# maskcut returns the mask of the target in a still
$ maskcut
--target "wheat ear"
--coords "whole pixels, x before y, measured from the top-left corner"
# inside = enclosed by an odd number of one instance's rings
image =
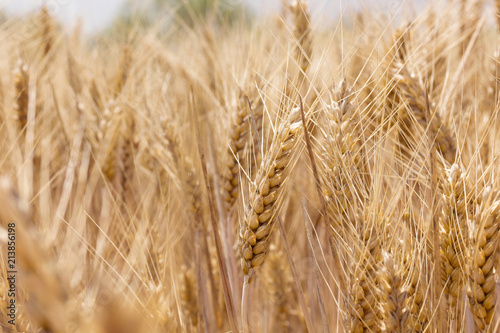
[[[294,108],[288,117],[279,126],[269,151],[254,181],[255,190],[250,193],[244,219],[241,224],[240,229],[242,267],[246,281],[250,283],[254,274],[254,269],[263,263],[270,242],[270,238],[284,193],[285,185],[294,163],[297,147],[302,135],[302,126],[300,118],[300,108]]]
[[[406,103],[406,107],[400,107],[400,121],[401,127],[400,142],[403,147],[410,148],[412,145],[414,135],[413,130],[414,132],[411,116],[405,112],[410,111],[415,120],[421,125],[424,130],[429,126],[432,133],[435,133],[435,139],[438,150],[449,163],[454,163],[456,152],[456,147],[455,138],[450,130],[442,120],[438,113],[434,112],[430,118],[426,116],[427,108],[426,94],[424,89],[417,74],[411,73],[403,63],[397,61],[393,66],[392,70],[396,81],[396,89],[401,99],[401,103]]]
[[[381,332],[381,315],[377,303],[380,297],[380,292],[377,287],[378,283],[377,274],[377,269],[381,259],[381,252],[379,236],[377,233],[378,224],[380,223],[378,213],[374,211],[370,213],[366,206],[363,211],[359,211],[356,217],[356,230],[350,231],[353,237],[349,243],[353,244],[349,255],[354,259],[352,270],[350,274],[350,291],[346,296],[347,320],[346,326],[350,332],[368,332],[372,331],[377,332]],[[349,234],[346,230],[345,234]]]
[[[130,70],[132,62],[132,51],[130,45],[125,45],[122,50],[122,54],[117,75],[116,74],[114,90],[115,97],[121,93],[129,75]]]
[[[296,49],[296,60],[302,72],[305,73],[309,67],[312,54],[312,43],[310,23],[310,18],[307,9],[307,4],[305,0],[294,0],[289,6],[293,20],[293,33],[297,44]]]
[[[43,6],[41,12],[41,16],[40,21],[41,19],[42,33],[42,38],[44,45],[43,52],[45,57],[46,56],[47,56],[53,46],[53,25],[52,18],[46,6]]]
[[[197,327],[198,325],[199,313],[198,304],[197,297],[198,299],[196,284],[195,274],[193,268],[189,269],[184,265],[181,269],[181,274],[180,276],[181,280],[180,297],[182,309],[187,320],[192,326]]]
[[[385,332],[403,332],[404,317],[406,316],[405,307],[406,294],[403,289],[403,280],[399,268],[394,261],[393,255],[385,251],[382,251],[383,260],[383,264],[379,271],[379,287],[381,290],[381,313],[383,320],[382,330]]]
[[[465,259],[468,234],[466,222],[469,214],[470,206],[470,200],[467,196],[471,193],[468,189],[465,177],[461,172],[460,168],[457,164],[453,164],[444,185],[443,211],[440,223],[441,227],[441,238],[440,243],[441,249],[442,281],[445,293],[448,299],[449,315],[450,319],[457,319],[463,310],[459,300],[461,294],[464,286],[465,266]]]
[[[477,332],[489,332],[491,329],[490,325],[493,321],[494,311],[495,313],[496,297],[495,292],[496,286],[494,265],[495,261],[500,219],[500,201],[498,200],[492,203],[490,198],[488,198],[489,191],[483,192],[484,197],[475,215],[473,230],[471,249],[471,259],[469,261],[467,287],[467,291],[470,307],[473,314]]]
[[[27,123],[28,110],[29,92],[29,71],[27,66],[22,59],[19,59],[16,68],[14,72],[14,80],[16,97],[14,107],[20,131],[24,129]]]
[[[342,224],[351,219],[355,214],[357,196],[351,189],[356,188],[362,191],[364,184],[360,176],[360,151],[359,140],[360,136],[356,108],[352,102],[352,95],[345,79],[334,92],[332,103],[327,108],[327,126],[324,135],[322,157],[323,191],[330,219],[337,231]]]
[[[258,118],[262,118],[261,108],[263,104],[259,102],[257,115],[249,113],[251,106],[249,100],[241,94],[238,98],[238,104],[233,116],[233,122],[231,127],[229,140],[225,158],[224,157],[225,162],[223,174],[223,199],[228,203],[227,210],[230,210],[234,205],[239,193],[239,171],[246,146],[249,141],[250,132],[250,123],[249,118],[254,116]]]

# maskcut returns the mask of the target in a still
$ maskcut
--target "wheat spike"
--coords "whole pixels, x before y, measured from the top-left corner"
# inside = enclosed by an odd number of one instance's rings
[[[254,269],[262,264],[269,246],[270,238],[275,222],[283,195],[286,182],[293,167],[297,147],[302,135],[302,127],[300,119],[300,108],[294,108],[285,120],[280,123],[270,149],[259,170],[253,184],[255,188],[250,194],[247,207],[245,213],[245,217],[240,226],[240,235],[241,243],[240,252],[242,260],[242,267],[244,274],[250,282],[254,274]]]
[[[235,113],[230,138],[228,152],[226,160],[225,170],[223,174],[224,180],[223,188],[224,188],[223,196],[224,200],[228,202],[230,207],[234,204],[238,195],[239,187],[239,160],[242,156],[241,153],[246,144],[246,134],[249,129],[248,121],[245,119],[248,115],[247,106],[242,97],[240,97],[237,109]]]
[[[194,327],[198,326],[198,306],[196,289],[195,275],[193,269],[188,269],[184,265],[181,269],[181,291],[180,289],[181,303],[184,314],[188,320]]]
[[[404,326],[405,321],[404,316],[407,315],[405,308],[406,294],[403,290],[403,280],[399,268],[395,263],[393,256],[389,253],[383,250],[382,254],[383,258],[383,264],[379,271],[379,287],[381,290],[381,312],[383,320],[382,330],[385,332],[404,332],[405,327]]]
[[[27,123],[28,112],[29,90],[29,71],[27,66],[22,59],[18,59],[17,66],[14,72],[14,79],[16,99],[15,101],[14,108],[20,131],[24,129]]]
[[[312,41],[309,15],[307,11],[307,2],[304,0],[294,0],[290,3],[289,7],[292,14],[293,22],[293,33],[297,44],[295,52],[296,54],[296,60],[302,72],[305,73],[309,67],[312,54]]]
[[[182,182],[182,186],[185,191],[185,194],[189,203],[188,210],[197,225],[202,219],[202,196],[200,186],[200,182],[197,175],[193,160],[188,156],[182,155],[182,148],[180,138],[177,132],[170,122],[163,118],[162,123],[162,130],[163,137],[166,141],[166,147],[170,154],[170,160],[172,160],[175,167],[175,173]]]
[[[354,252],[350,254],[354,260],[350,263],[352,271],[346,279],[351,281],[350,286],[351,286],[346,298],[347,303],[346,306],[348,312],[346,325],[349,332],[380,332],[382,327],[381,322],[382,321],[379,304],[380,300],[380,292],[378,285],[377,271],[382,258],[379,236],[377,233],[377,225],[381,223],[377,211],[370,212],[367,206],[356,215],[355,230],[350,230],[351,238],[350,243],[355,245],[349,250]]]
[[[135,120],[130,110],[126,110],[126,113],[120,121],[120,127],[118,128],[119,136],[117,144],[116,164],[118,173],[116,175],[117,178],[116,183],[123,205],[131,207],[133,210],[134,186],[134,145],[135,147],[134,136],[136,135]]]
[[[426,301],[425,289],[417,271],[419,267],[415,267],[415,271],[412,272],[410,276],[410,283],[406,290],[406,298],[404,306],[404,317],[406,321],[405,327],[407,327],[409,332],[413,333],[422,332],[429,321],[430,315]]]
[[[117,150],[116,148],[119,142],[118,130],[120,123],[118,115],[120,113],[120,109],[116,107],[113,107],[113,111],[106,109],[103,113],[103,119],[99,122],[99,126],[97,134],[96,142],[93,143],[97,150],[100,145],[107,144],[107,150],[105,153],[105,157],[102,166],[102,170],[107,179],[112,182],[115,178],[117,169]]]
[[[359,124],[355,105],[351,102],[352,96],[345,79],[334,92],[332,101],[327,110],[327,126],[324,135],[322,156],[323,166],[323,190],[331,221],[337,230],[345,222],[353,219],[358,197],[357,193],[353,193],[353,188],[362,193],[365,185],[360,175],[360,139]]]
[[[487,190],[483,192],[484,197],[475,214],[473,228],[473,233],[470,246],[471,256],[468,267],[467,293],[471,310],[474,316],[475,325],[478,332],[491,332],[492,327],[489,325],[493,322],[493,318],[496,306],[496,286],[494,265],[496,257],[496,250],[498,239],[498,231],[500,220],[500,201],[498,200],[492,203]]]
[[[43,6],[40,15],[41,15],[40,19],[42,28],[42,38],[44,45],[43,52],[45,57],[46,56],[47,56],[53,46],[53,38],[54,40],[53,33],[53,23],[52,18],[46,6]]]
[[[442,120],[439,114],[431,111],[431,120],[426,116],[427,112],[427,104],[425,91],[422,87],[418,75],[409,71],[407,67],[401,62],[395,62],[392,68],[394,77],[396,81],[395,87],[401,101],[405,105],[399,107],[399,120],[401,125],[400,144],[408,150],[416,145],[412,117],[420,124],[422,129],[425,130],[430,126],[431,133],[435,133],[435,138],[438,150],[445,159],[450,163],[455,163],[456,147],[455,139],[451,131]],[[406,113],[411,111],[411,116]]]
[[[294,330],[293,319],[298,316],[294,307],[296,304],[296,300],[293,296],[295,295],[292,276],[286,263],[285,254],[277,249],[273,248],[273,244],[270,249],[270,253],[265,265],[266,267],[265,292],[270,294],[273,304],[274,310],[278,319],[275,328],[280,329],[286,332],[290,332]]]
[[[240,168],[244,163],[244,155],[245,147],[249,145],[250,129],[251,117],[262,118],[262,103],[258,103],[258,110],[253,110],[254,114],[250,114],[250,106],[246,97],[240,94],[237,105],[233,117],[233,122],[231,127],[228,148],[226,152],[224,169],[223,174],[223,198],[228,204],[228,211],[234,204],[239,194],[239,175]],[[255,121],[260,125],[262,121]]]
[[[468,197],[471,193],[468,188],[466,179],[457,163],[451,167],[444,185],[443,209],[442,216],[440,220],[441,232],[440,238],[442,263],[442,281],[445,293],[448,299],[449,315],[451,319],[458,319],[463,312],[462,305],[459,301],[465,282],[465,260],[468,234],[467,227],[467,219],[470,214],[470,198]]]
[[[132,62],[132,51],[130,45],[124,45],[122,49],[122,53],[117,75],[116,74],[114,90],[115,97],[119,95],[122,91],[129,76]]]

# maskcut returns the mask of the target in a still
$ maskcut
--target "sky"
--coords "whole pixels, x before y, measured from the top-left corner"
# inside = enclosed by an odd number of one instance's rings
[[[0,9],[8,14],[22,14],[38,10],[44,3],[56,17],[69,27],[73,26],[81,17],[83,24],[83,28],[86,33],[92,33],[104,28],[109,25],[120,11],[126,0],[19,0],[0,0]],[[321,19],[336,16],[340,11],[340,4],[347,4],[353,7],[359,6],[358,1],[370,2],[377,8],[390,12],[397,10],[401,5],[410,1],[414,3],[419,3],[425,0],[317,0],[309,0],[309,4],[313,15]],[[223,3],[226,2],[230,5],[241,1],[245,1],[249,7],[260,13],[270,13],[278,11],[280,7],[280,0],[218,0]]]
[[[38,10],[44,4],[48,7],[49,11],[67,25],[70,26],[76,23],[80,17],[83,21],[84,32],[94,32],[107,26],[115,18],[124,2],[124,0],[33,0],[0,0],[0,9],[8,14],[22,14]]]

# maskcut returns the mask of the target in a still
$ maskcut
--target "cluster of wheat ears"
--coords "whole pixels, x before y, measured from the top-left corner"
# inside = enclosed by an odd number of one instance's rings
[[[127,24],[124,34],[91,39],[62,28],[47,9],[23,18],[4,19],[0,29],[0,332],[445,332],[500,332],[496,303],[499,256],[500,203],[499,34],[500,1],[447,0],[415,13],[403,1],[394,14],[363,8],[356,12],[346,10],[332,26],[315,19],[305,1],[284,1],[279,16],[225,24],[216,9],[201,18],[191,10],[190,23],[169,11],[169,19],[147,28]],[[16,320],[13,326],[8,316],[7,231],[9,223],[16,224]]]

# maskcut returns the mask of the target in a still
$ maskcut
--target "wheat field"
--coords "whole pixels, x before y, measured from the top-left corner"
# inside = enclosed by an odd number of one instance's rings
[[[338,19],[328,24],[312,15],[313,10],[305,0],[284,0],[277,15],[228,20],[214,5],[202,16],[187,6],[182,17],[173,7],[164,17],[144,27],[138,18],[117,26],[117,32],[90,37],[75,29],[64,28],[46,8],[23,17],[1,18],[0,35],[0,332],[131,332],[500,332],[497,298],[500,263],[498,235],[500,227],[500,0],[444,0],[416,10],[410,2],[401,2],[395,15],[366,7],[344,10]]]

